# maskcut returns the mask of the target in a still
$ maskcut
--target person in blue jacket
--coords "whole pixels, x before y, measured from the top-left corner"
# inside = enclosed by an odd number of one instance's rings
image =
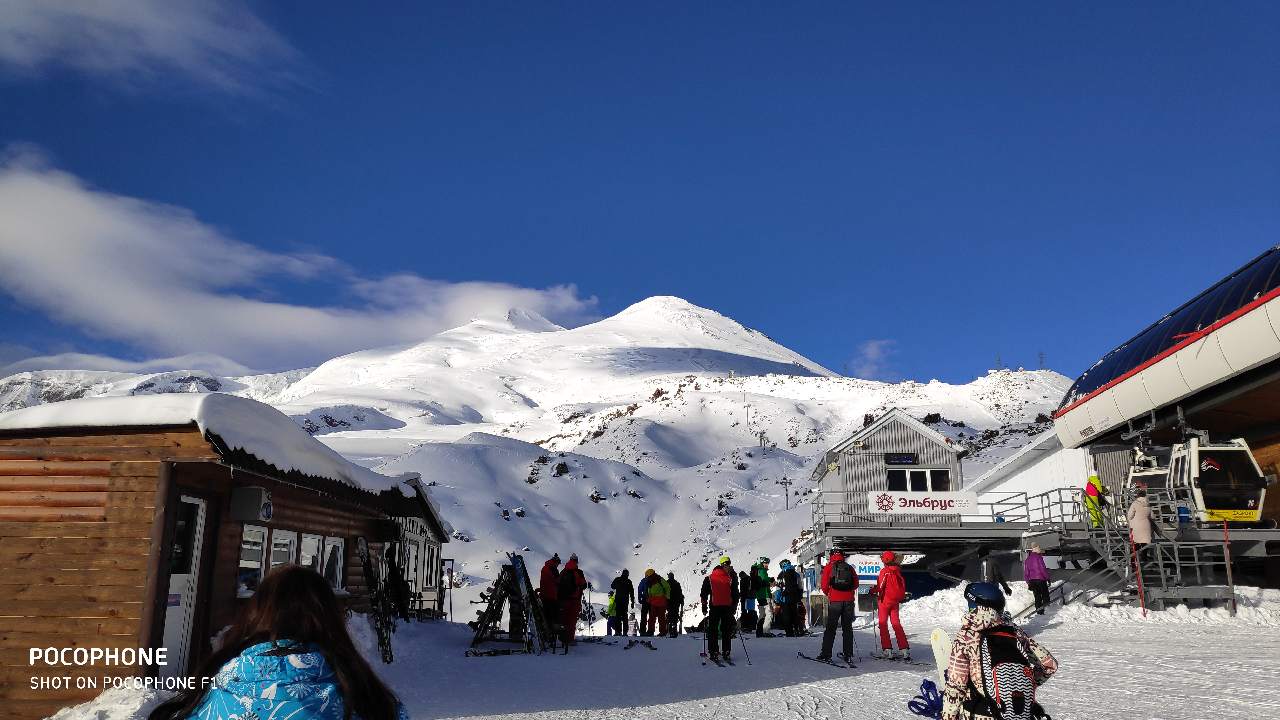
[[[314,570],[291,564],[269,572],[229,632],[222,647],[204,662],[196,677],[206,677],[213,671],[212,684],[197,682],[192,690],[183,691],[151,712],[148,720],[286,719],[291,720],[409,720],[401,703],[358,652],[346,630],[345,613],[327,581]]]

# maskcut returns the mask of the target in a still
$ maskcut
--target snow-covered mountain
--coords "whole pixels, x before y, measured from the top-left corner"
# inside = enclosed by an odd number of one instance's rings
[[[973,450],[963,469],[970,480],[1047,427],[1047,417],[1070,383],[1053,371],[994,371],[967,384],[872,381],[842,377],[721,314],[672,297],[656,297],[593,324],[567,330],[528,310],[477,320],[410,345],[368,350],[338,357],[307,371],[225,378],[198,371],[137,374],[86,371],[39,371],[0,378],[0,410],[78,397],[159,392],[229,392],[274,404],[327,444],[354,460],[388,473],[420,472],[458,536],[448,551],[472,582],[459,596],[472,598],[495,573],[505,551],[526,549],[532,563],[554,552],[580,554],[589,577],[602,587],[620,567],[666,569],[693,583],[709,559],[728,552],[741,564],[762,554],[781,554],[809,522],[809,473],[822,452],[863,425],[865,417],[901,407]]]

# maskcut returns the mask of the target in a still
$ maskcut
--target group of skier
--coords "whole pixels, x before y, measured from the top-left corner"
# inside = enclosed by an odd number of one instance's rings
[[[648,568],[637,586],[633,586],[628,569],[623,569],[618,577],[612,581],[606,612],[606,635],[629,636],[633,606],[639,608],[637,634],[644,637],[661,636],[677,637],[680,633],[684,601],[683,589],[672,572],[664,577],[652,568]]]

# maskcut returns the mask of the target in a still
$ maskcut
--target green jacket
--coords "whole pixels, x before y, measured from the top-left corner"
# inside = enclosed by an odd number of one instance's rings
[[[757,601],[761,603],[769,603],[769,582],[770,578],[768,569],[762,565],[757,564],[752,567],[754,585],[757,585],[754,595]]]
[[[664,579],[656,578],[651,580],[647,589],[647,593],[650,598],[660,597],[665,598],[669,597],[670,593],[670,587]]]

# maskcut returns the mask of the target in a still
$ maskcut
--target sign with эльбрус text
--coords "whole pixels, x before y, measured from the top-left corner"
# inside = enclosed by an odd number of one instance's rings
[[[916,492],[870,491],[868,495],[868,510],[875,513],[888,514],[913,514],[946,515],[977,514],[978,502],[976,493],[968,492]]]

